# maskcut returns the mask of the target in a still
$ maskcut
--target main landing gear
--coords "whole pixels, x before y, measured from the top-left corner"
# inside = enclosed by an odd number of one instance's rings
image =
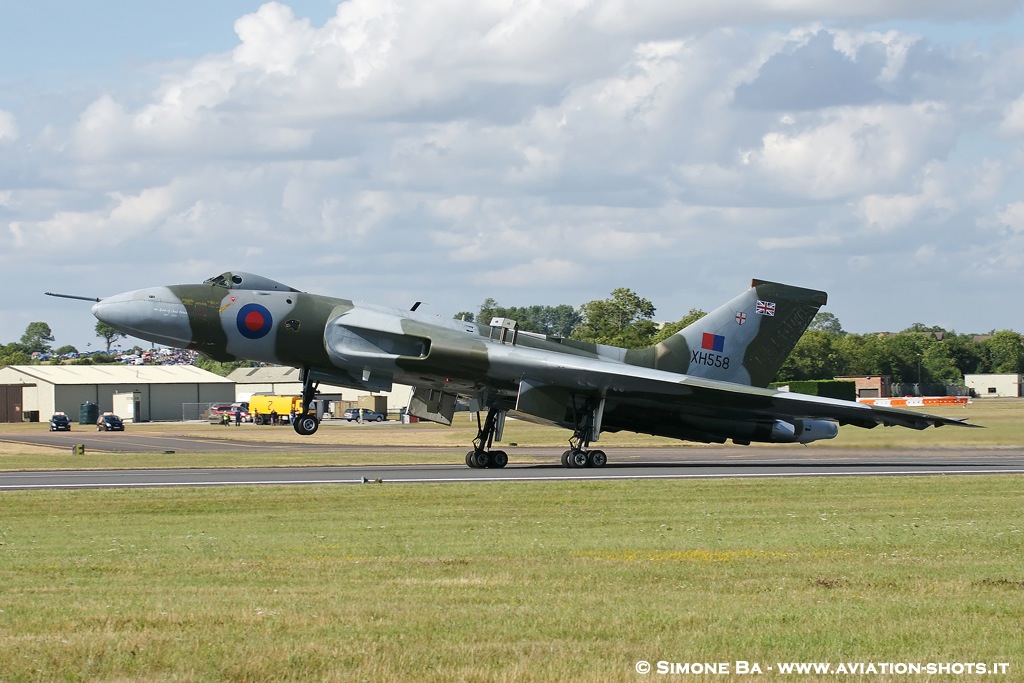
[[[294,430],[301,435],[310,435],[316,432],[319,426],[319,420],[316,415],[308,412],[309,408],[318,389],[319,383],[311,380],[310,376],[309,368],[303,368],[301,371],[301,381],[303,385],[301,400],[301,409],[294,419],[293,424]]]
[[[569,468],[592,467],[604,467],[607,463],[607,454],[601,450],[589,450],[589,446],[592,436],[596,439],[600,429],[600,423],[603,412],[603,398],[595,404],[593,400],[588,400],[582,409],[577,412],[573,403],[574,413],[574,432],[569,441],[570,448],[562,453],[561,460],[562,466]]]
[[[607,454],[601,450],[588,450],[590,428],[577,426],[573,435],[569,440],[570,448],[562,453],[561,460],[562,466],[569,468],[592,467],[604,467],[607,463]]]
[[[494,407],[490,407],[482,425],[480,421],[480,412],[477,413],[478,427],[478,434],[473,443],[474,448],[466,454],[466,464],[472,468],[504,468],[508,462],[508,455],[502,450],[488,450],[493,444],[496,432],[500,432],[503,425],[505,412]]]

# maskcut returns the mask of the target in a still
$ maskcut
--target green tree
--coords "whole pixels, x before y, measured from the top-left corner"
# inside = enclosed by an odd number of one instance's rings
[[[973,374],[978,372],[981,359],[981,346],[974,342],[972,335],[957,334],[953,332],[946,332],[941,339],[934,344],[927,350],[923,361],[926,369],[933,381],[949,384],[962,384],[964,374]]]
[[[993,373],[1024,373],[1024,341],[1019,333],[1009,330],[996,331],[989,339],[982,342],[982,355],[985,360],[985,371]]]
[[[475,316],[472,312],[464,311],[455,314],[454,319],[469,322],[475,322]]]
[[[481,304],[479,315],[476,319],[482,324],[488,325],[495,316],[515,320],[521,330],[543,334],[568,337],[579,321],[579,316],[574,307],[564,304],[555,306],[535,305],[524,307],[504,307],[492,298],[488,298]]]
[[[116,340],[120,338],[126,338],[126,334],[118,330],[112,326],[102,321],[98,321],[95,326],[95,331],[96,335],[105,341],[106,347],[106,352],[109,352],[111,347]]]
[[[651,320],[656,310],[651,302],[627,288],[616,288],[609,299],[593,301],[583,304],[580,309],[581,321],[574,331],[572,337],[579,340],[630,348],[644,348],[651,345],[657,330],[656,324]]]
[[[824,311],[819,311],[814,317],[808,328],[810,330],[816,330],[836,334],[845,334],[839,320],[834,314]]]
[[[249,361],[243,361],[221,362],[213,360],[203,355],[199,355],[196,359],[194,365],[200,368],[221,376],[225,377],[235,370],[242,367],[249,367],[253,364]]]
[[[480,307],[479,313],[476,319],[483,325],[489,325],[493,317],[503,317],[494,312],[499,308],[500,308],[498,302],[494,299],[489,297],[484,300]]]
[[[5,367],[9,365],[23,365],[32,363],[30,354],[26,350],[23,345],[16,343],[11,343],[6,345],[0,346],[0,367]]]
[[[50,326],[44,322],[38,321],[29,323],[21,339],[21,343],[26,352],[30,354],[34,352],[45,353],[50,351],[50,344],[54,339]]]
[[[921,322],[917,322],[902,331],[902,333],[918,333],[928,336],[936,337],[941,333],[945,334],[946,330],[939,326],[927,326]]]
[[[77,349],[72,345],[64,345],[53,350],[53,353],[58,356],[61,356],[70,353],[78,353]]]
[[[678,321],[666,324],[657,332],[652,341],[654,345],[672,336],[707,315],[707,312],[697,308],[691,308],[687,315]]]
[[[921,359],[922,367],[922,378],[929,383],[948,385],[963,383],[963,374],[952,351],[952,346],[939,342],[934,342],[927,347]]]
[[[923,334],[916,333],[903,333],[885,337],[882,343],[882,358],[883,368],[879,374],[889,374],[895,383],[926,383],[931,381],[930,377],[925,374],[923,361],[925,352],[933,340]]]
[[[777,374],[776,381],[816,380],[829,379],[844,375],[845,365],[839,345],[840,335],[819,329],[805,331]]]

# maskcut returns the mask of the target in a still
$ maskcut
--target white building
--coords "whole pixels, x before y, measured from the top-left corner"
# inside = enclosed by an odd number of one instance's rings
[[[125,405],[134,405],[133,415],[120,415],[138,421],[182,421],[184,404],[233,402],[235,393],[234,384],[231,380],[190,365],[150,365],[132,366],[104,365],[31,365],[9,366],[0,369],[0,421],[46,421],[54,412],[64,412],[74,421],[78,420],[82,403],[95,403],[100,411],[125,411]]]
[[[995,397],[1022,397],[1022,381],[1024,375],[1020,374],[965,374],[964,379],[967,388],[972,390],[978,398]]]

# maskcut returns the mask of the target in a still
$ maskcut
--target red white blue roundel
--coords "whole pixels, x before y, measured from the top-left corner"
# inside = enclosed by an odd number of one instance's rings
[[[251,339],[260,339],[269,333],[273,324],[273,317],[268,309],[258,304],[251,303],[243,306],[239,309],[236,319],[238,331],[245,337]]]

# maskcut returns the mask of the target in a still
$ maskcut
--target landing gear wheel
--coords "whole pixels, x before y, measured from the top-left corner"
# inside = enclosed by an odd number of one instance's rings
[[[595,450],[588,453],[587,464],[588,466],[600,468],[605,466],[607,462],[607,455],[602,450]]]
[[[466,456],[466,465],[471,468],[477,468],[475,457],[477,451],[469,450]]]
[[[561,458],[561,463],[563,467],[567,468],[571,466],[569,460],[572,450],[567,449],[562,453]]]
[[[500,469],[506,466],[508,462],[508,455],[503,451],[492,451],[490,454],[491,467]]]
[[[304,415],[296,418],[294,422],[294,430],[301,435],[311,435],[317,431],[319,424],[319,420],[313,415]]]
[[[490,454],[485,451],[480,451],[475,454],[474,459],[477,468],[487,468],[490,463]]]
[[[569,458],[570,466],[576,468],[586,467],[588,462],[588,452],[583,450],[573,450]]]

